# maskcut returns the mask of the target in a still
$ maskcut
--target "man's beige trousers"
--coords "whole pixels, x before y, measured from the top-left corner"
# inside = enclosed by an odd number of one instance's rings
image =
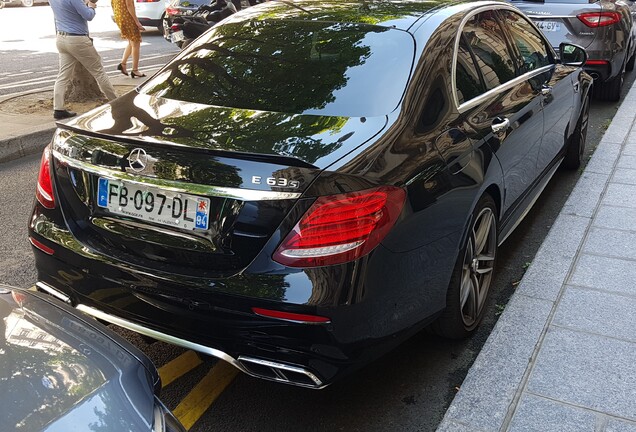
[[[57,34],[56,44],[59,54],[59,73],[54,86],[54,110],[64,110],[64,97],[67,86],[71,79],[74,66],[79,61],[95,79],[100,89],[109,100],[115,99],[117,96],[113,87],[104,71],[101,58],[94,47],[91,39],[87,36],[77,36],[63,35]]]

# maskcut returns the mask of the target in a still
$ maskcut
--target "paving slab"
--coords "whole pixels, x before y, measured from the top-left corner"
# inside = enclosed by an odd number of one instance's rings
[[[613,171],[622,147],[620,143],[604,142],[602,141],[585,168],[585,172],[592,173],[610,174]]]
[[[467,375],[461,388],[445,416],[445,420],[470,426],[478,430],[498,430],[508,413],[508,409],[516,394],[518,385],[532,360],[534,351],[553,306],[553,302],[516,294],[506,306],[506,312],[499,320]]]
[[[584,252],[595,255],[636,260],[636,232],[620,230],[614,230],[596,227],[592,227],[586,240],[583,249]]]
[[[612,183],[616,183],[631,184],[636,185],[636,169],[617,168],[614,173],[611,179]]]
[[[636,423],[628,422],[624,420],[611,419],[607,424],[605,432],[636,432]]]
[[[636,226],[634,223],[636,220],[636,207],[618,207],[606,205],[602,205],[599,209],[594,220],[593,226],[597,227],[620,230],[627,230],[636,231]]]
[[[572,266],[577,252],[590,223],[590,218],[570,215],[562,213],[556,220],[544,242],[538,252],[516,291],[519,294],[548,300],[552,302],[555,301]],[[576,209],[579,205],[573,205],[571,209]]]
[[[622,294],[611,293],[593,289],[568,286],[559,304],[555,315],[552,321],[553,325],[610,337],[636,343],[636,316],[633,312],[636,308],[636,296],[629,296]]]
[[[588,254],[584,253],[579,256],[577,262],[568,282],[572,285],[595,288],[609,292],[613,292],[627,295],[636,296],[636,261]]]
[[[563,208],[562,212],[569,215],[580,216],[591,218],[597,206],[605,189],[605,186],[609,178],[609,174],[601,174],[586,171],[581,176],[576,186],[571,193]],[[636,182],[636,170],[635,172],[635,184]]]
[[[550,327],[544,340],[527,385],[527,390],[537,395],[632,420],[636,420],[636,370],[633,366],[636,362],[636,343],[629,342],[598,335],[556,327]]]
[[[628,154],[623,154],[619,159],[618,164],[618,168],[623,168],[636,169],[636,156]]]
[[[508,431],[513,432],[595,432],[598,420],[596,413],[568,405],[552,400],[533,395],[524,395],[520,402],[510,425]]]

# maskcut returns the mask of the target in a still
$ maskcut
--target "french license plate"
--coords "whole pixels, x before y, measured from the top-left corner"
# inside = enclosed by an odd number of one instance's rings
[[[545,32],[553,32],[560,31],[561,26],[561,22],[549,21],[534,21],[535,25],[541,30]]]
[[[210,205],[210,199],[192,195],[167,191],[149,186],[141,186],[134,184],[100,177],[98,181],[97,202],[98,206],[106,209],[112,213],[169,226],[190,230],[204,230],[208,228]]]
[[[182,30],[180,30],[170,34],[170,38],[172,43],[175,43],[184,40],[185,38],[184,34]]]

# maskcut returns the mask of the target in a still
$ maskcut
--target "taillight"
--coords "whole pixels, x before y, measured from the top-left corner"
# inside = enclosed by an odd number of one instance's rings
[[[37,240],[32,237],[29,237],[29,240],[32,245],[48,255],[53,255],[55,251],[41,242]]]
[[[599,27],[608,26],[620,22],[621,18],[620,14],[616,12],[592,12],[588,13],[584,13],[577,15],[577,18],[584,23],[587,27]]]
[[[181,24],[172,24],[170,28],[172,30],[170,31],[176,32],[181,30]]]
[[[40,204],[46,208],[51,209],[55,208],[55,204],[51,174],[50,169],[50,147],[48,146],[44,149],[39,170],[36,191],[36,197]]]
[[[27,295],[26,295],[23,293],[16,291],[18,290],[14,290],[11,292],[13,300],[21,306],[25,301],[27,299]]]
[[[304,314],[293,313],[281,311],[253,307],[252,311],[256,314],[264,317],[273,318],[307,324],[325,324],[330,322],[330,318],[321,316]]]
[[[609,63],[609,61],[605,60],[600,60],[588,59],[585,64],[588,65],[608,65]]]
[[[166,7],[165,11],[166,15],[172,16],[173,15],[177,15],[181,12],[179,10],[173,7]]]
[[[338,264],[357,259],[369,253],[379,244],[389,231],[401,213],[405,198],[405,190],[395,187],[381,187],[358,192],[319,197],[283,241],[273,256],[274,260],[284,265],[294,267],[311,267]]]

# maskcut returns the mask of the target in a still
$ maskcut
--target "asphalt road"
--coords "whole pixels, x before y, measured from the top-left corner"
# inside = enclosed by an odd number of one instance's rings
[[[559,171],[527,217],[499,250],[499,261],[484,322],[474,337],[461,342],[443,340],[424,333],[415,336],[392,352],[350,377],[322,391],[311,391],[261,381],[239,374],[190,431],[325,431],[385,431],[389,430],[412,431],[429,431],[434,430],[505,305],[542,242],[581,173]],[[35,187],[39,155],[0,165],[0,282],[26,287],[31,286],[36,279],[30,247],[26,238],[26,227]],[[210,370],[217,364],[216,360],[207,358],[192,370],[165,388],[162,395],[170,409],[175,409],[199,382],[206,379]],[[588,154],[594,149],[617,109],[618,104],[595,102],[592,106],[587,150]],[[137,335],[127,334],[130,339],[148,353],[159,367],[183,353],[182,349],[159,343],[149,345]],[[0,53],[3,57],[2,68],[9,66],[4,60],[6,41],[0,43]],[[624,92],[633,84],[636,73],[627,76]],[[10,76],[0,74],[0,86]],[[16,59],[22,59],[25,53],[18,53]],[[113,56],[120,51],[113,49]]]

